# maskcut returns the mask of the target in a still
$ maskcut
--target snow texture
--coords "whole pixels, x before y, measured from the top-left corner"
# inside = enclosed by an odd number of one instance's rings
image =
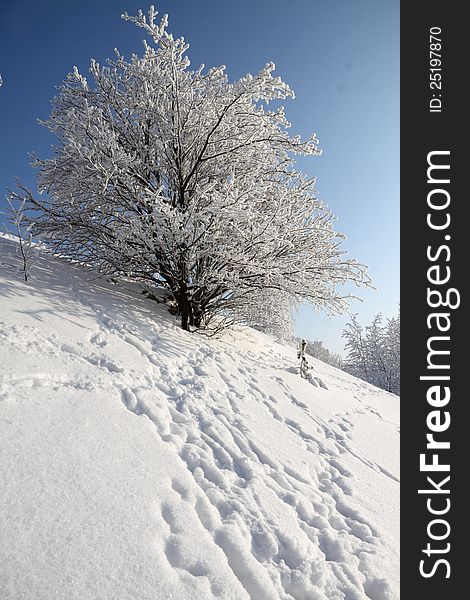
[[[145,298],[136,284],[107,282],[90,273],[38,251],[32,278],[26,282],[18,273],[14,240],[0,237],[0,474],[1,478],[0,595],[1,599],[122,600],[210,599],[387,600],[398,599],[399,423],[398,398],[310,357],[313,375],[327,387],[299,377],[295,350],[249,328],[226,331],[218,340],[183,331],[163,305]]]

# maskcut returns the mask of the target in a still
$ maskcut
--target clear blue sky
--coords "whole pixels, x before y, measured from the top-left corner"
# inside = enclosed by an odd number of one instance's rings
[[[205,0],[164,0],[154,3],[158,11],[170,14],[170,30],[190,42],[189,55],[193,65],[226,65],[229,77],[236,78],[248,72],[255,72],[269,61],[275,62],[278,74],[296,91],[296,99],[286,102],[286,112],[293,125],[293,132],[306,136],[316,131],[323,151],[323,156],[301,161],[302,170],[316,177],[319,196],[337,216],[337,229],[348,236],[344,246],[353,257],[368,265],[377,291],[359,291],[364,302],[354,304],[352,309],[366,323],[377,311],[389,315],[396,313],[399,297],[399,0],[249,0],[227,1]],[[23,0],[5,0],[0,23],[0,71],[5,81],[0,93],[0,192],[14,185],[15,175],[29,186],[35,185],[27,153],[33,151],[48,157],[53,137],[35,121],[48,116],[54,88],[76,64],[85,75],[91,57],[101,61],[112,55],[115,46],[125,55],[141,51],[144,32],[119,18],[123,11],[134,14],[149,7],[141,0]],[[321,339],[331,350],[342,351],[341,333],[347,318],[317,317],[310,308],[301,310],[297,320],[298,335],[312,339]]]

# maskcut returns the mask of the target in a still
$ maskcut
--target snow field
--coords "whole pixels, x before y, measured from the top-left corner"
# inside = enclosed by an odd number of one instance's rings
[[[304,381],[295,372],[296,351],[250,329],[232,330],[217,339],[182,331],[163,306],[144,298],[137,286],[125,283],[117,286],[41,253],[37,259],[33,279],[26,284],[14,271],[14,241],[0,237],[0,408],[1,491],[0,597],[9,600],[20,598],[78,600],[210,599],[387,600],[398,598],[398,495],[399,399],[314,359],[308,359],[328,389]]]

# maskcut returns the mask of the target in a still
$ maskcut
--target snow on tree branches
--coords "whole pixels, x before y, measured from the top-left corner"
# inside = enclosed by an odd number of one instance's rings
[[[253,315],[269,311],[265,303],[281,297],[290,305],[306,301],[332,314],[344,311],[350,300],[336,286],[350,282],[364,286],[370,281],[363,266],[346,256],[341,247],[343,236],[334,231],[332,213],[315,197],[314,180],[295,170],[295,156],[320,155],[317,138],[289,137],[289,125],[279,101],[295,96],[289,87],[274,73],[274,65],[270,62],[258,73],[230,83],[224,66],[191,70],[184,38],[174,38],[167,30],[167,15],[158,22],[153,6],[146,17],[140,10],[136,17],[122,16],[147,32],[154,44],[144,42],[144,53],[127,61],[118,53],[103,66],[92,59],[89,82],[75,67],[60,87],[49,119],[43,123],[59,139],[52,158],[35,158],[40,194],[38,198],[20,185],[16,195],[24,199],[33,223],[33,233],[60,255],[81,262],[111,276],[123,275],[151,286],[167,288],[175,301],[183,328],[217,328],[237,320],[253,321]]]
[[[400,314],[390,319],[384,325],[380,314],[375,316],[371,324],[364,329],[358,322],[357,315],[353,315],[351,321],[343,332],[343,336],[346,340],[345,348],[349,351],[347,358],[343,365],[344,370],[378,387],[396,394],[400,395]]]

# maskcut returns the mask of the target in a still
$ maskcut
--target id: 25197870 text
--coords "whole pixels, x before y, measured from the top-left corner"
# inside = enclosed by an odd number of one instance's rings
[[[442,110],[442,55],[441,53],[442,49],[441,28],[436,26],[430,28],[429,33],[429,86],[432,93],[429,104],[429,112],[434,113],[440,113]]]

